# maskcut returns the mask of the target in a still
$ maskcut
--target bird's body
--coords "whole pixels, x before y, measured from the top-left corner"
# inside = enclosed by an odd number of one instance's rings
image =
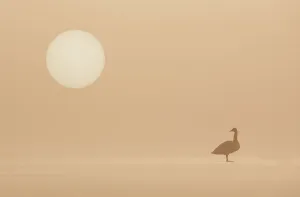
[[[235,143],[232,141],[228,141],[224,142],[217,147],[212,153],[218,155],[230,154],[236,152],[238,149],[239,151],[240,146],[238,142],[236,143]]]
[[[219,155],[225,155],[226,157],[226,162],[229,162],[228,158],[229,154],[231,154],[239,150],[240,149],[240,145],[237,138],[238,135],[237,130],[238,129],[234,128],[230,131],[235,133],[232,141],[226,141],[221,144],[213,151],[212,150],[212,154]]]

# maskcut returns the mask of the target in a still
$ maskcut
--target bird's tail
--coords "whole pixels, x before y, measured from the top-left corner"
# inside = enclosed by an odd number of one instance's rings
[[[212,151],[211,154],[219,154],[219,151],[216,149]]]

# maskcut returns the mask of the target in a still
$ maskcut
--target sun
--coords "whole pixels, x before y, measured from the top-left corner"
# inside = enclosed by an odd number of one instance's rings
[[[70,30],[64,32],[60,34],[49,44],[46,56],[46,61],[48,70],[51,76],[61,85],[67,88],[84,88],[94,83],[100,76],[104,68],[105,62],[105,56],[103,48],[101,44],[94,35],[88,32],[80,30]]]

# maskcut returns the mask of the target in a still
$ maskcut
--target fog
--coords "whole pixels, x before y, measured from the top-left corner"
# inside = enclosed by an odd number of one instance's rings
[[[157,196],[266,197],[299,196],[300,136],[299,112],[300,108],[300,42],[299,3],[295,0],[210,1],[206,0],[100,0],[3,0],[0,4],[1,35],[0,40],[0,89],[1,93],[0,112],[0,196],[6,197],[101,196]],[[57,34],[70,29],[80,29],[90,32],[101,41],[106,55],[107,63],[100,79],[88,88],[78,90],[63,88],[52,79],[46,67],[45,59],[47,47]],[[224,157],[210,155],[211,151],[223,141],[233,138],[228,131],[234,127],[238,129],[241,149],[229,158],[235,162],[227,164]]]

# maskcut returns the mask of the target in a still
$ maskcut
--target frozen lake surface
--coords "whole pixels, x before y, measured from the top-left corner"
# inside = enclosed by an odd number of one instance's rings
[[[240,159],[233,163],[225,163],[221,160],[201,159],[112,159],[110,160],[87,161],[49,162],[41,161],[18,163],[2,163],[0,169],[1,174],[0,179],[0,195],[7,197],[47,197],[60,196],[64,197],[85,196],[89,197],[98,196],[182,196],[221,196],[225,197],[229,196],[234,197],[281,197],[286,195],[290,197],[296,196],[300,196],[300,166],[294,163],[281,163],[273,161],[254,159]]]

